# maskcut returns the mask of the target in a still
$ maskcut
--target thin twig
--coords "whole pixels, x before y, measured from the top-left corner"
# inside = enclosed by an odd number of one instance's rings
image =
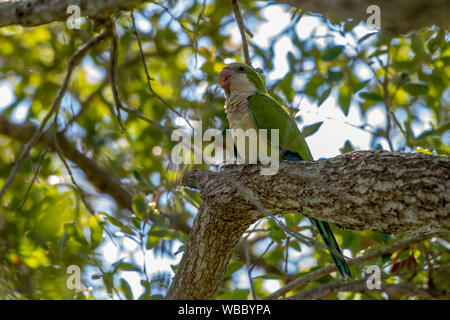
[[[34,175],[37,175],[37,169],[34,165],[31,157],[29,155],[28,159],[31,167],[31,169]],[[36,177],[36,180],[39,184],[39,179],[40,178]]]
[[[178,18],[172,14],[172,13],[169,9],[169,8],[162,4],[158,2],[152,2],[155,4],[159,6],[165,10],[168,15],[180,25],[182,29],[189,33],[195,33],[195,31],[193,31],[186,27],[180,20],[180,18]]]
[[[31,139],[26,145],[1,190],[0,191],[0,202],[9,186],[13,181],[19,170],[23,162],[27,157],[33,147],[40,138],[47,123],[55,112],[57,111],[68,87],[72,73],[75,67],[89,50],[100,42],[109,34],[109,30],[105,30],[85,44],[79,47],[69,60],[66,75],[49,112],[46,114],[39,127]]]
[[[20,212],[27,200],[32,187],[35,182],[37,181],[39,172],[44,158],[50,146],[49,145],[49,140],[41,153],[38,164],[36,168],[32,179],[20,204],[16,212],[16,213]]]
[[[392,126],[391,121],[390,107],[391,99],[389,93],[389,77],[388,73],[390,56],[390,46],[391,42],[390,39],[388,43],[387,56],[387,62],[384,66],[378,58],[378,62],[385,70],[385,75],[383,81],[377,76],[376,71],[373,67],[372,64],[363,57],[357,46],[353,46],[353,47],[357,54],[357,57],[361,60],[366,64],[373,74],[377,82],[383,90],[384,99],[385,105],[387,122],[386,131],[384,137],[387,141],[390,149],[390,151],[394,151],[393,145],[389,135]],[[349,42],[346,43],[349,44]]]
[[[193,127],[187,119],[181,114],[176,110],[166,101],[154,91],[151,84],[151,80],[155,80],[154,79],[150,77],[145,59],[145,57],[139,35],[137,31],[136,25],[134,17],[134,11],[131,11],[131,15],[133,26],[134,32],[137,39],[140,53],[142,61],[144,66],[144,70],[146,75],[148,87],[150,92],[158,99],[168,108],[177,115],[185,120],[192,129],[194,129]]]
[[[96,89],[81,103],[81,107],[77,114],[73,114],[73,115],[62,130],[58,133],[62,135],[71,127],[71,125],[75,122],[76,122],[87,109],[88,107],[92,102],[97,94],[102,91],[104,87],[108,84],[109,80],[109,79],[106,78],[100,85],[97,89]]]
[[[197,18],[197,20],[194,28],[193,37],[191,41],[192,44],[193,42],[194,52],[195,64],[195,68],[197,68],[198,60],[198,40],[200,36],[199,32],[198,32],[200,25],[200,21],[203,17],[204,12],[206,8],[206,0],[203,0],[202,7],[202,8]]]
[[[271,242],[267,246],[263,252],[258,256],[255,257],[255,261],[256,260],[262,259],[265,254],[267,253],[274,243],[277,243],[273,240],[271,240]],[[254,265],[251,265],[250,270],[251,271],[256,267],[258,266],[256,264],[252,264]],[[281,272],[280,270],[280,274],[282,274]]]
[[[285,262],[284,271],[287,275],[288,271],[289,254],[289,248],[290,236],[286,237],[286,241],[285,245],[286,249],[284,250],[286,255],[285,258]]]
[[[251,62],[249,52],[247,40],[246,35],[246,28],[240,10],[238,2],[238,0],[231,0],[232,3],[235,16],[240,32],[242,40],[243,52],[245,61],[248,66],[251,66]]]
[[[249,281],[249,285],[252,296],[254,300],[258,300],[256,294],[255,289],[253,283],[252,276],[251,278],[252,269],[250,263],[250,255],[248,246],[247,242],[245,238],[242,239],[243,243],[244,250],[245,256],[245,262],[247,270],[247,273]]]
[[[110,25],[111,31],[111,35],[112,46],[110,56],[109,73],[111,86],[117,114],[117,120],[119,128],[121,133],[124,133],[125,131],[122,124],[121,115],[122,103],[120,99],[117,81],[116,70],[117,61],[118,55],[118,39],[113,18],[111,18]]]
[[[77,183],[69,166],[63,155],[63,153],[58,144],[57,139],[56,138],[54,141],[55,150],[58,155],[60,159],[63,163],[66,169],[75,188],[78,192],[83,203],[89,212],[93,215],[95,215],[95,211],[92,207],[88,201],[84,192],[81,187]]]
[[[121,109],[125,111],[132,114],[137,117],[156,127],[162,131],[168,134],[169,134],[173,131],[171,129],[166,127],[162,125],[158,122],[148,118],[135,108],[124,104],[122,104]]]
[[[271,240],[271,241],[267,247],[265,249],[259,256],[254,256],[254,258],[253,260],[257,261],[262,259],[263,257],[269,250],[272,246],[272,245],[276,243],[274,240]],[[262,267],[267,270],[264,266],[258,265],[254,263],[254,264],[251,265],[250,270],[251,271],[253,271],[254,268],[258,266]],[[280,275],[284,275],[283,274],[281,270],[276,269]]]
[[[389,91],[389,85],[390,81],[388,72],[390,60],[390,47],[391,41],[389,40],[388,44],[386,65],[384,66],[385,72],[385,73],[382,85],[385,105],[386,115],[386,121],[387,123],[386,128],[385,137],[388,143],[390,150],[391,151],[395,151],[393,147],[393,144],[390,137],[390,133],[392,126],[392,121],[390,113],[390,109],[391,103]],[[381,63],[380,60],[379,63]]]

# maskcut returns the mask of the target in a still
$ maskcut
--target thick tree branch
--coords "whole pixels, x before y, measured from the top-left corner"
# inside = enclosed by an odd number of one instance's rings
[[[277,0],[277,2],[288,4],[294,7],[304,10],[328,15],[329,17],[341,19],[353,19],[357,21],[366,21],[371,14],[366,13],[367,9],[370,5],[378,5],[381,10],[381,29],[398,34],[416,31],[426,26],[435,25],[439,25],[445,28],[449,26],[450,2],[446,0],[399,0],[395,1],[387,0],[319,0]]]
[[[366,21],[370,15],[366,11],[369,6],[376,4],[381,8],[381,29],[400,34],[418,30],[425,26],[438,25],[445,28],[449,26],[450,3],[445,0],[416,0],[412,1],[408,0],[395,1],[383,0],[374,1],[370,0],[323,0],[319,1],[313,0],[276,0],[280,2],[307,11],[324,14],[334,18],[347,19],[353,19],[357,21]],[[78,0],[23,0],[12,2],[0,2],[0,27],[11,25],[36,26],[57,21],[65,21],[71,15],[67,13],[68,6],[75,4],[81,7],[81,16],[86,16],[95,19],[107,19],[111,15],[122,10],[130,11],[146,1],[144,0],[106,0],[100,1]]]
[[[236,215],[249,215],[248,211],[261,215],[260,205],[265,208],[265,214],[300,213],[306,216],[331,222],[342,228],[358,230],[368,230],[396,234],[417,233],[450,230],[450,158],[433,156],[417,153],[407,153],[362,151],[349,153],[335,158],[310,162],[281,162],[278,173],[274,176],[260,175],[261,165],[239,165],[230,167],[219,173],[196,170],[187,173],[183,179],[183,185],[201,190],[202,198],[226,211],[232,212]]]
[[[14,2],[0,2],[0,27],[11,25],[36,26],[56,21],[66,21],[71,16],[67,12],[67,8],[71,5],[77,5],[81,8],[80,13],[82,17],[88,17],[94,19],[108,19],[111,15],[119,12],[123,10],[130,11],[146,1],[142,0],[104,0],[100,1],[84,0],[23,0]]]
[[[230,258],[231,252],[248,226],[268,214],[302,213],[306,216],[328,221],[350,229],[367,229],[390,233],[414,233],[450,230],[449,212],[450,188],[450,159],[420,154],[409,154],[385,152],[354,152],[331,159],[312,162],[281,162],[279,172],[273,176],[260,175],[261,165],[242,165],[232,166],[219,173],[194,170],[183,176],[182,185],[201,190],[202,201],[181,262],[168,294],[167,299],[210,299],[219,285]],[[334,265],[329,265],[327,272],[332,272]],[[354,263],[364,259],[356,258]],[[261,204],[265,210],[261,212]]]

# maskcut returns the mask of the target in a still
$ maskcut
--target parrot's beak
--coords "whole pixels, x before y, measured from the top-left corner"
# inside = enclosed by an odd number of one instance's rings
[[[218,85],[224,89],[226,93],[229,93],[230,87],[230,79],[232,75],[231,71],[229,69],[225,68],[219,73],[217,80],[218,84]]]

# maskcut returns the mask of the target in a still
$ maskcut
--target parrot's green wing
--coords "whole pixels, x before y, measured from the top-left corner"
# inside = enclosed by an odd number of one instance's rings
[[[286,160],[290,161],[313,160],[310,150],[302,134],[298,128],[295,121],[274,99],[269,96],[264,94],[256,93],[249,98],[249,108],[251,112],[258,129],[279,129],[280,158]],[[345,279],[351,278],[351,273],[334,236],[330,226],[327,222],[310,218],[311,223],[317,228],[329,250],[336,265],[342,277]]]
[[[310,150],[294,119],[284,110],[282,106],[269,96],[256,93],[249,98],[249,108],[257,125],[258,129],[279,129],[279,142],[281,150],[281,156],[286,160],[313,160]],[[301,159],[297,159],[299,155]]]

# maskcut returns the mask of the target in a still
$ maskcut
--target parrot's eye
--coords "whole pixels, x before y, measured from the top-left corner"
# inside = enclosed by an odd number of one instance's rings
[[[242,66],[241,65],[238,69],[239,72],[244,72],[245,70],[246,69]]]

